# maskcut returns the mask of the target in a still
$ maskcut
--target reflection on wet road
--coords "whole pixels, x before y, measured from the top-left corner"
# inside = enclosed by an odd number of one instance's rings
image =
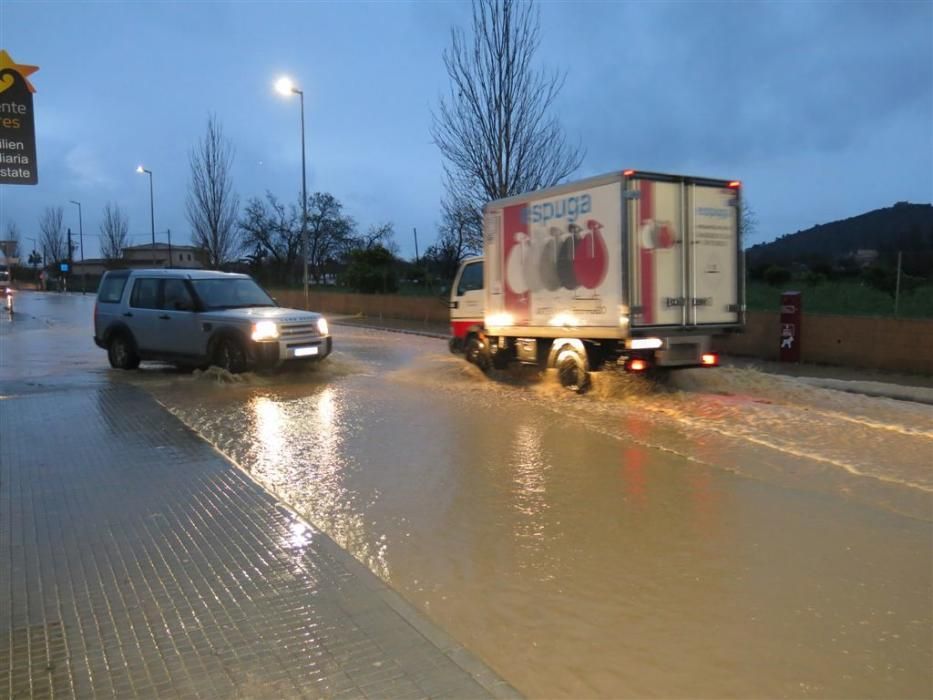
[[[137,383],[342,545],[524,692],[534,697],[928,697],[933,693],[931,605],[933,570],[930,455],[933,451],[933,407],[844,394],[746,370],[683,373],[662,389],[628,377],[601,375],[591,396],[561,393],[550,379],[517,372],[489,380],[446,352],[441,341],[336,326],[335,354],[319,367],[273,376],[185,375],[154,366],[133,375],[108,371],[103,350],[74,360],[118,380]],[[31,351],[25,340],[15,351]]]

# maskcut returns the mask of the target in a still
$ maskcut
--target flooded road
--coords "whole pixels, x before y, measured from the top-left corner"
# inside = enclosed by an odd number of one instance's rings
[[[319,367],[273,376],[178,373],[154,364],[137,373],[114,373],[89,338],[89,298],[67,297],[65,310],[36,298],[33,326],[15,334],[0,326],[0,377],[10,352],[36,356],[34,384],[63,364],[93,377],[141,384],[184,421],[360,560],[528,696],[539,697],[930,697],[933,692],[933,500],[933,407],[817,389],[797,380],[731,369],[681,372],[665,387],[619,375],[600,375],[591,394],[581,397],[560,391],[550,377],[515,371],[486,379],[434,339],[335,326],[335,354]]]

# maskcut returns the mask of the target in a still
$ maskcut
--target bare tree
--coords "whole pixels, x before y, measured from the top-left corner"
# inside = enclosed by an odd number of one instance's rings
[[[308,262],[315,280],[319,282],[322,280],[326,264],[339,253],[346,250],[346,243],[353,235],[355,228],[355,221],[342,213],[342,205],[332,194],[317,192],[309,196],[307,208],[308,212],[307,230],[308,238]]]
[[[376,225],[371,225],[366,232],[349,236],[346,241],[346,253],[356,250],[370,251],[380,246],[394,255],[398,255],[399,249],[398,243],[394,239],[394,227],[391,221]]]
[[[239,228],[244,247],[252,252],[252,257],[256,263],[266,261],[271,264],[276,274],[290,276],[294,274],[297,261],[300,260],[301,240],[300,213],[294,204],[287,208],[271,193],[267,191],[265,201],[257,197],[251,198],[247,203],[243,216],[239,222]]]
[[[50,262],[65,260],[67,256],[65,237],[62,230],[63,210],[61,206],[45,208],[39,222],[40,234],[40,243],[45,259]]]
[[[239,198],[233,191],[231,172],[234,154],[232,143],[224,137],[222,127],[215,116],[211,115],[208,120],[205,136],[189,154],[191,176],[186,204],[186,214],[193,231],[192,238],[196,244],[207,251],[209,267],[216,268],[233,259],[239,248],[237,221]]]
[[[476,220],[468,208],[458,207],[447,199],[443,204],[443,218],[438,231],[438,240],[425,252],[424,259],[442,280],[452,280],[462,260],[470,254],[478,251],[481,247],[481,231],[476,231]]]
[[[20,233],[18,225],[12,220],[8,220],[6,226],[4,237],[4,241],[7,242],[7,253],[10,258],[19,258],[20,254],[19,248],[20,242]]]
[[[103,256],[110,262],[121,258],[123,249],[128,246],[128,218],[118,205],[108,202],[104,209],[102,221],[100,225],[101,238],[100,245]]]
[[[758,234],[758,217],[746,198],[743,196],[740,200],[740,209],[739,213],[740,221],[740,227],[744,246],[750,246],[752,239]]]
[[[442,204],[442,221],[440,229],[441,236],[449,239],[460,253],[461,259],[467,255],[480,253],[482,249],[482,225],[481,211],[477,212],[469,203],[461,199],[457,200],[446,199]]]
[[[451,30],[451,47],[444,52],[443,59],[451,83],[449,97],[442,99],[433,120],[432,135],[445,160],[447,206],[470,215],[475,229],[480,228],[482,207],[486,202],[553,185],[570,175],[583,162],[582,148],[568,144],[559,122],[549,112],[564,82],[563,74],[544,72],[533,67],[534,56],[539,46],[540,14],[531,3],[512,0],[473,0],[472,39],[468,39],[458,27]]]

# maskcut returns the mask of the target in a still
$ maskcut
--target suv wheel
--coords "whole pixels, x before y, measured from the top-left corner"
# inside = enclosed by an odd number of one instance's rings
[[[241,343],[231,338],[221,338],[217,344],[213,356],[213,364],[233,374],[244,372],[247,368],[247,360],[245,351]]]
[[[132,340],[126,332],[118,332],[113,335],[110,340],[108,346],[108,359],[111,367],[118,369],[127,370],[135,369],[139,366],[140,360]]]

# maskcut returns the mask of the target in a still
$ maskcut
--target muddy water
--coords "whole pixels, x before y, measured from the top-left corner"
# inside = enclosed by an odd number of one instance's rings
[[[0,311],[0,381],[17,382],[36,390],[41,390],[43,386],[66,383],[79,386],[101,381],[109,372],[105,353],[93,344],[93,295],[76,295],[19,291],[15,297],[15,310],[12,316]]]
[[[567,395],[547,377],[518,371],[487,379],[430,339],[338,328],[338,353],[320,368],[273,377],[143,373],[136,378],[170,409],[317,525],[528,695],[538,697],[929,697],[933,691],[931,455],[933,451],[933,407],[832,392],[747,370],[681,374],[664,387],[624,376],[602,375],[590,396]]]
[[[0,328],[0,378],[42,387],[43,382],[130,381],[143,387],[318,526],[527,694],[536,697],[928,697],[933,696],[931,594],[933,590],[933,407],[820,390],[797,381],[746,371],[685,372],[663,387],[623,375],[600,374],[590,396],[570,396],[534,373],[514,372],[487,379],[428,339],[336,327],[338,352],[320,367],[281,375],[235,377],[213,371],[189,375],[152,364],[139,373],[112,372],[89,335],[91,298],[24,295],[21,315]]]

